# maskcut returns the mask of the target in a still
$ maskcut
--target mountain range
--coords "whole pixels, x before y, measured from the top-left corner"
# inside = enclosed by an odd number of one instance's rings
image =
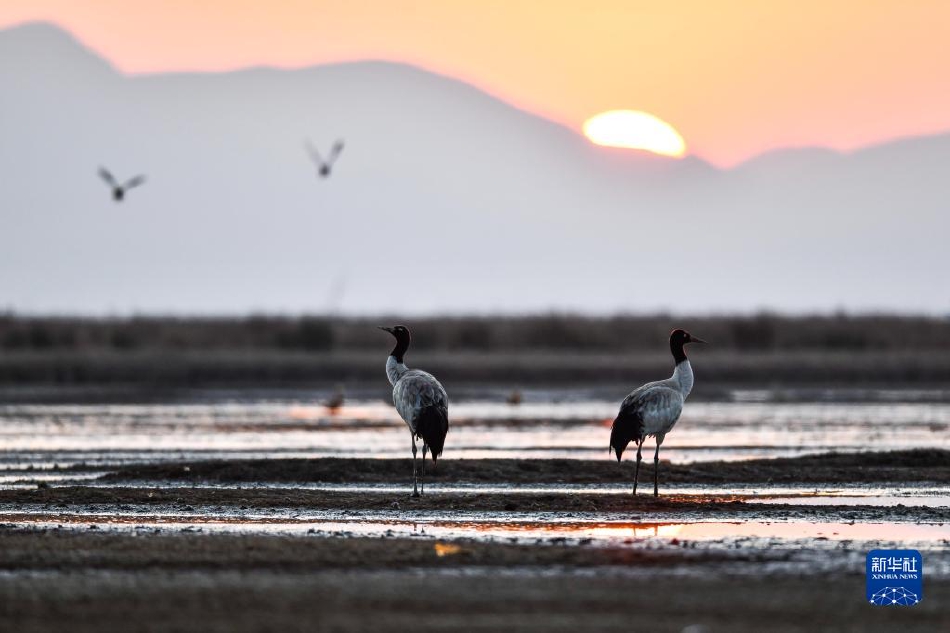
[[[693,156],[680,160],[592,145],[578,132],[524,111],[456,79],[397,63],[366,61],[296,69],[254,68],[232,72],[124,75],[65,31],[44,22],[0,30],[0,310],[96,314],[161,313],[332,312],[391,314],[574,311],[587,313],[781,310],[797,312],[838,310],[945,313],[950,307],[947,289],[950,134],[901,140],[842,154],[814,147],[774,151],[723,171]],[[325,151],[340,137],[347,145],[329,178],[319,179],[304,150],[307,137]],[[144,172],[148,181],[117,204],[95,172],[102,165],[122,179]]]

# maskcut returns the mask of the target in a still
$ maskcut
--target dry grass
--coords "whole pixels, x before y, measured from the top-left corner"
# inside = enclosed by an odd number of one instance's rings
[[[823,350],[872,351],[950,350],[950,319],[882,315],[852,316],[845,315],[792,317],[767,314],[752,316],[700,316],[672,317],[668,315],[595,317],[561,314],[533,316],[429,317],[408,320],[414,332],[414,349],[424,351],[596,351],[605,353],[665,351],[669,330],[682,326],[714,343],[718,349],[746,351]],[[391,315],[372,318],[334,318],[323,316],[287,317],[264,316],[204,318],[137,317],[133,318],[47,318],[0,315],[0,348],[7,350],[253,350],[293,350],[314,352],[376,350],[387,345],[388,337],[374,329],[375,325],[407,321]]]
[[[940,385],[950,380],[950,321],[929,318],[876,316],[788,317],[775,316],[670,318],[666,316],[597,318],[553,315],[525,317],[413,319],[414,340],[410,362],[435,371],[445,383],[540,385],[638,384],[668,370],[667,334],[673,325],[683,325],[713,343],[707,348],[693,350],[704,390],[733,385]],[[376,322],[393,323],[397,318],[353,319],[256,317],[171,319],[157,317],[122,319],[33,318],[0,316],[0,385],[95,385],[128,384],[153,387],[261,386],[306,386],[379,382],[381,358],[389,351],[390,337],[372,327]]]
[[[381,384],[382,365],[388,346],[376,350],[314,353],[272,350],[138,350],[122,352],[101,349],[9,352],[0,355],[0,385],[128,385],[152,388],[197,387],[327,387],[341,382],[351,387]],[[950,383],[950,354],[943,352],[899,352],[895,351],[833,352],[810,350],[795,352],[748,352],[709,349],[694,352],[694,366],[702,379],[697,387],[699,395],[712,396],[732,386],[784,387],[809,386],[938,386]],[[624,353],[527,351],[522,353],[421,351],[408,356],[408,363],[435,372],[447,387],[471,384],[534,386],[569,385],[573,387],[638,384],[669,372],[671,363],[667,352]]]

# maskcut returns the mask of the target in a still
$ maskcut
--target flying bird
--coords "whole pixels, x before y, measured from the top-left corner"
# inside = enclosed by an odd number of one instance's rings
[[[332,167],[335,162],[342,151],[344,146],[343,141],[339,140],[334,143],[327,158],[325,160],[309,139],[305,143],[305,147],[311,159],[317,167],[317,172],[320,178],[326,178],[330,176]]]
[[[424,371],[408,368],[404,363],[404,356],[408,349],[411,341],[410,331],[406,326],[398,325],[392,327],[379,327],[379,329],[389,332],[395,337],[396,343],[387,360],[386,367],[387,378],[393,387],[393,399],[396,410],[408,426],[411,433],[413,461],[413,497],[419,496],[416,461],[417,451],[416,441],[420,437],[423,441],[422,454],[422,492],[424,493],[425,460],[427,450],[431,450],[434,465],[442,453],[448,428],[448,398],[445,390],[435,377]]]
[[[124,198],[127,190],[144,184],[145,180],[145,176],[141,174],[130,179],[123,184],[119,184],[110,172],[103,167],[99,167],[99,175],[112,190],[113,199],[117,202],[121,202]]]
[[[647,383],[633,391],[622,402],[619,413],[613,423],[609,448],[615,451],[618,462],[630,441],[636,441],[638,449],[633,491],[636,495],[642,445],[647,436],[656,436],[656,450],[654,458],[654,496],[658,496],[658,455],[660,446],[679,418],[685,401],[692,389],[694,382],[692,369],[683,347],[690,343],[706,343],[681,329],[675,329],[670,336],[670,349],[676,364],[672,376],[665,380]]]

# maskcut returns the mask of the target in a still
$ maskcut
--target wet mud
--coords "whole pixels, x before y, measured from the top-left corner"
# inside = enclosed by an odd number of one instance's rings
[[[790,553],[755,550],[704,552],[556,545],[529,546],[461,541],[449,543],[430,540],[179,534],[122,534],[92,531],[0,529],[0,628],[12,631],[190,631],[481,631],[504,630],[567,631],[631,631],[646,623],[651,631],[760,631],[869,630],[938,631],[946,624],[950,582],[945,578],[928,579],[926,599],[912,609],[897,610],[869,607],[863,597],[863,576],[858,573],[821,574],[768,572],[770,564]]]
[[[884,489],[905,485],[946,497],[950,471],[950,454],[936,449],[885,453],[833,454],[802,458],[660,466],[661,496],[652,497],[652,462],[644,462],[639,496],[613,491],[531,490],[530,485],[611,484],[631,480],[633,463],[562,460],[444,460],[426,477],[430,485],[422,498],[409,498],[411,461],[398,459],[225,460],[135,465],[114,470],[93,481],[54,481],[0,490],[0,630],[33,631],[106,631],[192,630],[198,622],[202,631],[429,630],[632,630],[645,623],[654,631],[938,630],[947,622],[950,599],[950,508],[946,505],[863,505],[860,496],[814,505],[795,498],[755,498],[746,486],[808,486],[816,491]],[[903,612],[867,606],[863,596],[864,556],[869,548],[916,539],[929,569],[924,602]],[[691,484],[704,492],[685,494],[674,490]]]
[[[887,484],[921,482],[950,483],[950,450],[917,449],[891,452],[834,453],[800,457],[678,464],[661,461],[659,465],[661,484],[820,484],[867,483]],[[107,481],[162,480],[181,482],[315,482],[351,484],[408,481],[412,471],[412,459],[319,458],[315,459],[248,460],[222,460],[151,464],[126,467],[105,475]],[[580,483],[613,483],[628,480],[632,483],[636,447],[619,463],[605,457],[603,461],[563,459],[441,459],[435,467],[429,462],[426,473],[427,480],[433,483],[508,483],[515,484]],[[652,486],[653,473],[652,451],[647,451],[640,472],[641,482]]]
[[[334,490],[184,487],[175,488],[66,486],[29,490],[0,490],[0,509],[28,506],[54,512],[71,508],[89,512],[106,512],[137,507],[172,508],[182,510],[193,510],[198,507],[222,513],[238,510],[285,508],[309,511],[393,511],[405,516],[435,512],[449,514],[461,512],[487,514],[511,513],[606,514],[630,518],[641,516],[712,520],[736,517],[748,520],[786,520],[791,519],[853,521],[950,521],[950,507],[822,505],[783,503],[760,503],[726,495],[662,495],[654,498],[651,494],[583,494],[567,492],[521,493],[514,495],[497,494],[429,492],[415,499],[406,492],[377,492]]]

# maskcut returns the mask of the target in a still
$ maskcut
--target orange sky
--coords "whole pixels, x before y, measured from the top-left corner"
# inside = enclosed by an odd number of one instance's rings
[[[725,167],[772,148],[808,145],[850,149],[897,137],[950,130],[950,3],[941,0],[735,1],[651,1],[395,0],[273,0],[266,2],[239,0],[0,0],[0,27],[39,19],[57,22],[127,73],[229,69],[252,65],[301,66],[323,62],[374,58],[408,62],[466,80],[519,106],[578,129],[586,118],[603,110],[627,108],[649,111],[674,125],[685,138],[690,152]]]

